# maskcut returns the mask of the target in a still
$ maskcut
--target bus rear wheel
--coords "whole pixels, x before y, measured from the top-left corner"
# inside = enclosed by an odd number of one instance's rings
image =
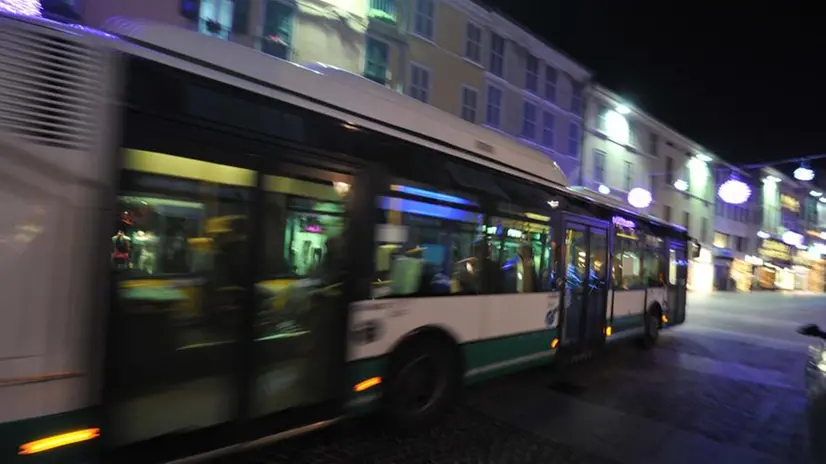
[[[658,314],[654,311],[650,310],[645,313],[645,332],[641,341],[643,349],[650,349],[657,343],[659,336],[660,323]]]
[[[457,402],[461,387],[462,373],[456,347],[435,337],[423,337],[401,347],[391,358],[383,400],[383,413],[389,424],[398,431],[405,433],[418,431],[434,425],[448,413]]]

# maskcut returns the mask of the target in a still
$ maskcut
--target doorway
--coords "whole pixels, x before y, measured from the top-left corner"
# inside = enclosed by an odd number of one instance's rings
[[[606,321],[606,313],[608,241],[607,226],[569,220],[565,222],[564,233],[565,247],[564,251],[565,293],[565,314],[562,338],[563,346],[575,348],[584,348],[593,346],[604,342],[604,332]]]

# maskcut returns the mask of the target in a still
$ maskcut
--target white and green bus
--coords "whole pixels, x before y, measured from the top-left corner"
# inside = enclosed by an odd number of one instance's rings
[[[617,338],[638,337],[651,347],[661,329],[685,320],[686,261],[696,248],[685,231],[568,186],[565,176],[546,155],[360,77],[324,65],[302,67],[229,42],[162,25],[113,19],[106,34],[34,19],[0,15],[0,155],[2,306],[0,313],[0,462],[187,462],[184,456],[211,456],[317,429],[348,415],[374,411],[403,431],[429,426],[446,413],[465,384],[560,359],[575,360]]]

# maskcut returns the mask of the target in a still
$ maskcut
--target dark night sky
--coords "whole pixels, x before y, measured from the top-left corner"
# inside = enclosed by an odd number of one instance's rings
[[[792,1],[782,2],[780,9],[756,8],[753,3],[716,1],[678,2],[570,0],[506,0],[489,2],[593,71],[597,80],[628,99],[631,105],[638,107],[719,155],[736,164],[826,153],[823,107],[826,102],[826,80],[820,71],[826,68],[826,33],[822,27],[822,11],[808,11]],[[826,168],[826,163],[819,162],[817,168]]]

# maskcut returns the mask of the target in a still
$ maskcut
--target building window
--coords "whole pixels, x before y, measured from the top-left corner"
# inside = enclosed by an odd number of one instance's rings
[[[525,87],[529,92],[538,93],[539,64],[539,62],[536,56],[529,54],[528,53],[526,61]]]
[[[435,7],[434,0],[415,0],[414,13],[414,33],[426,39],[433,40],[434,22]]]
[[[649,176],[650,181],[649,182],[649,188],[653,195],[657,188],[657,175],[653,174]]]
[[[366,46],[366,52],[364,76],[380,84],[384,85],[386,82],[389,52],[389,45],[384,42],[368,36]]]
[[[429,101],[430,74],[428,70],[415,64],[411,64],[410,69],[409,92],[409,96],[426,103]]]
[[[461,114],[462,119],[472,123],[476,122],[478,102],[478,90],[468,87],[463,87],[462,92],[461,105],[462,103]]]
[[[744,237],[737,237],[737,251],[742,252],[743,252],[747,251],[748,245],[748,238]]]
[[[580,127],[577,123],[573,122],[569,122],[568,141],[568,153],[570,156],[577,157],[579,156],[580,146],[581,140]]]
[[[624,161],[624,178],[623,187],[625,191],[630,191],[632,187],[633,181],[633,164],[629,161]]]
[[[690,213],[688,212],[684,212],[683,215],[683,225],[688,231],[690,228],[691,223],[690,218]]]
[[[535,104],[528,101],[524,101],[523,108],[523,112],[522,137],[532,140],[536,139],[536,129],[537,107]]]
[[[294,17],[295,12],[293,7],[274,0],[270,0],[266,5],[266,9],[263,27],[262,51],[273,56],[283,59],[289,59],[290,57]]]
[[[728,235],[720,232],[716,230],[713,237],[712,246],[719,248],[728,248],[728,241],[729,243]]]
[[[502,100],[502,90],[493,86],[488,86],[487,91],[486,118],[486,124],[495,128],[499,128],[501,120]]]
[[[467,23],[466,32],[465,57],[472,61],[479,63],[481,62],[482,36],[482,32],[481,28],[472,23]]]
[[[542,139],[541,144],[548,148],[554,148],[554,142],[555,117],[553,113],[545,111],[543,115],[543,126]]]
[[[595,183],[604,184],[605,182],[605,173],[606,153],[600,150],[594,149],[594,175],[593,175]]]
[[[669,205],[665,205],[664,208],[664,218],[663,218],[666,222],[670,223],[672,219],[671,220],[672,212],[671,208]]]
[[[701,220],[701,236],[700,241],[703,243],[707,243],[708,235],[708,218],[704,217]]]
[[[652,156],[657,156],[658,150],[658,141],[659,143],[658,135],[655,133],[651,132],[650,134],[649,132],[649,154],[654,155]]]
[[[200,5],[198,24],[199,32],[203,34],[228,40],[233,26],[235,3],[229,0],[201,0]]]
[[[583,102],[582,98],[583,88],[582,84],[574,82],[571,95],[571,103],[570,111],[577,115],[582,115],[582,110]]]
[[[369,5],[368,16],[370,19],[374,19],[386,22],[386,23],[396,25],[399,8],[398,10],[397,0],[370,0]]]
[[[556,102],[556,97],[558,76],[558,72],[553,66],[547,65],[545,69],[545,97],[548,101],[552,102]]]
[[[505,39],[501,36],[491,32],[491,39],[490,60],[488,70],[493,74],[500,77],[503,77],[505,46]]]
[[[674,168],[674,163],[673,158],[667,156],[666,161],[665,176],[665,180],[668,185],[672,185],[674,182],[673,174]]]

